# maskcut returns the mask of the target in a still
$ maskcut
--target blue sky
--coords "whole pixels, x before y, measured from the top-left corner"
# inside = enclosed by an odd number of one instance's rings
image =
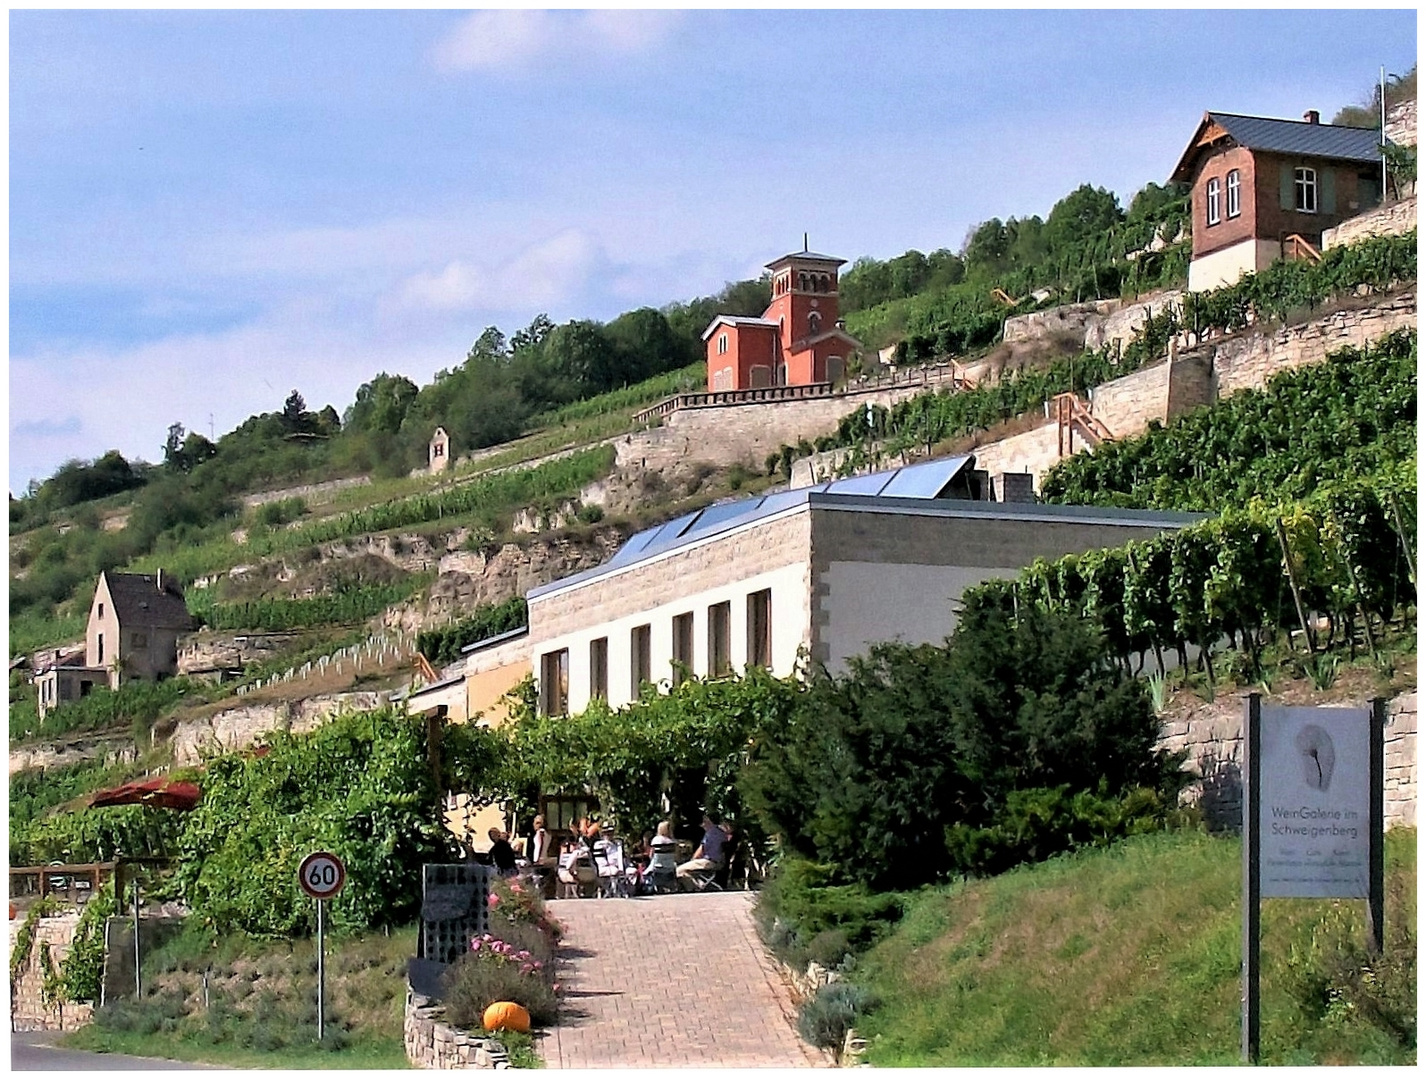
[[[1416,62],[1415,11],[1098,11],[306,12],[11,12],[10,17],[10,484],[15,493],[72,457],[91,459],[109,449],[155,461],[170,422],[219,435],[299,388],[311,407],[347,407],[359,385],[383,369],[427,383],[437,369],[458,365],[483,326],[515,331],[535,316],[608,319],[625,310],[708,294],[801,243],[849,258],[960,246],[969,227],[988,218],[1041,214],[1083,181],[1129,196],[1150,179],[1163,183],[1204,109],[1296,117],[1309,107],[1330,114],[1367,94],[1381,64],[1399,73]]]

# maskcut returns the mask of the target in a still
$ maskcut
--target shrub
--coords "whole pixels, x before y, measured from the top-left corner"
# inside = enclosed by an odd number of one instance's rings
[[[793,709],[765,715],[738,783],[746,803],[793,852],[835,868],[840,877],[882,889],[914,887],[950,872],[984,872],[987,868],[946,847],[945,830],[950,826],[991,827],[1017,790],[1068,785],[1069,792],[1100,791],[1116,797],[1140,786],[1175,793],[1182,782],[1178,761],[1154,748],[1159,728],[1142,685],[1110,661],[1100,634],[1083,618],[1022,606],[1018,619],[1009,611],[965,610],[955,635],[945,647],[883,644],[851,662],[846,676],[815,675]]]
[[[1417,948],[1414,922],[1408,917],[1387,919],[1387,938],[1380,956],[1371,956],[1365,948],[1361,920],[1349,905],[1338,900],[1312,928],[1308,940],[1292,947],[1288,967],[1288,988],[1304,1012],[1314,1021],[1359,1018],[1379,1029],[1405,1047],[1415,1049],[1417,1034],[1416,1002],[1417,996],[1416,966]],[[1393,875],[1388,881],[1388,902],[1393,912],[1406,913],[1414,908],[1407,878]]]
[[[839,981],[821,986],[816,995],[804,1002],[799,1011],[798,1022],[798,1033],[811,1044],[824,1049],[840,1051],[847,1033],[859,1018],[875,1006],[875,1001],[869,992],[863,988],[843,981]]]
[[[759,894],[754,912],[765,940],[780,959],[799,970],[811,959],[831,968],[840,965],[848,953],[862,953],[893,928],[903,915],[903,897],[896,893],[873,891],[862,883],[832,885],[833,868],[793,857],[785,859]]]
[[[448,1018],[455,1026],[469,1029],[481,1027],[483,1014],[490,1004],[499,1001],[513,1001],[528,1010],[534,1024],[545,1026],[554,1022],[557,1010],[557,996],[550,966],[537,958],[528,950],[517,948],[511,943],[487,934],[472,941],[472,949],[452,964],[444,976],[444,1000]]]

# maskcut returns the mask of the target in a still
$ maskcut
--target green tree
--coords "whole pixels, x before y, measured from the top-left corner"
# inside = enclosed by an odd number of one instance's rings
[[[1075,617],[1036,609],[1015,620],[1000,610],[965,611],[954,636],[945,647],[883,644],[851,662],[845,676],[815,675],[795,711],[773,716],[759,733],[739,783],[744,799],[791,851],[837,868],[838,875],[880,887],[912,887],[952,870],[982,870],[962,849],[948,846],[945,832],[952,827],[983,829],[999,823],[1017,792],[1046,789],[1126,795],[1134,789],[1177,790],[1178,762],[1155,750],[1158,725],[1141,684],[1110,663],[1096,629]]]
[[[1050,252],[1061,253],[1078,248],[1103,237],[1106,232],[1123,221],[1124,217],[1116,196],[1102,187],[1096,188],[1085,183],[1055,204],[1045,223],[1045,238]]]

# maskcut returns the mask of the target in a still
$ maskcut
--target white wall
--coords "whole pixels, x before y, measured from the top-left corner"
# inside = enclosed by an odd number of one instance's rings
[[[898,640],[908,644],[940,644],[954,630],[959,597],[966,589],[991,578],[1018,577],[1020,568],[978,568],[833,561],[819,579],[828,591],[821,599],[820,610],[827,620],[817,631],[818,640],[829,648],[828,669],[835,673],[845,671],[847,658],[865,654],[870,644]]]
[[[1263,269],[1282,256],[1282,245],[1275,241],[1251,239],[1193,260],[1190,264],[1188,291],[1193,292],[1207,291],[1236,283],[1243,274]]]
[[[632,630],[645,623],[651,626],[651,678],[667,686],[672,674],[673,618],[688,611],[693,613],[694,647],[693,672],[700,677],[708,674],[709,639],[708,609],[721,602],[730,603],[730,656],[734,672],[743,670],[747,662],[747,596],[771,588],[772,628],[772,672],[780,677],[793,674],[800,649],[810,643],[810,618],[807,592],[808,566],[805,561],[746,578],[740,578],[628,616],[540,642],[530,658],[537,680],[542,677],[541,657],[569,648],[569,713],[580,713],[590,701],[590,643],[601,637],[608,637],[608,702],[616,708],[631,702]]]

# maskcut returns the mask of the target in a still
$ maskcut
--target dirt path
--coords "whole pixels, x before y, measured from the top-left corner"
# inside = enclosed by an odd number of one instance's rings
[[[563,1020],[541,1043],[540,1052],[549,1068],[722,1066],[726,1067],[804,1067],[829,1064],[820,1052],[801,1042],[794,1029],[795,1013],[785,986],[758,939],[751,919],[752,894],[735,892],[622,899],[552,901],[548,907],[566,928],[560,976],[565,988]]]

